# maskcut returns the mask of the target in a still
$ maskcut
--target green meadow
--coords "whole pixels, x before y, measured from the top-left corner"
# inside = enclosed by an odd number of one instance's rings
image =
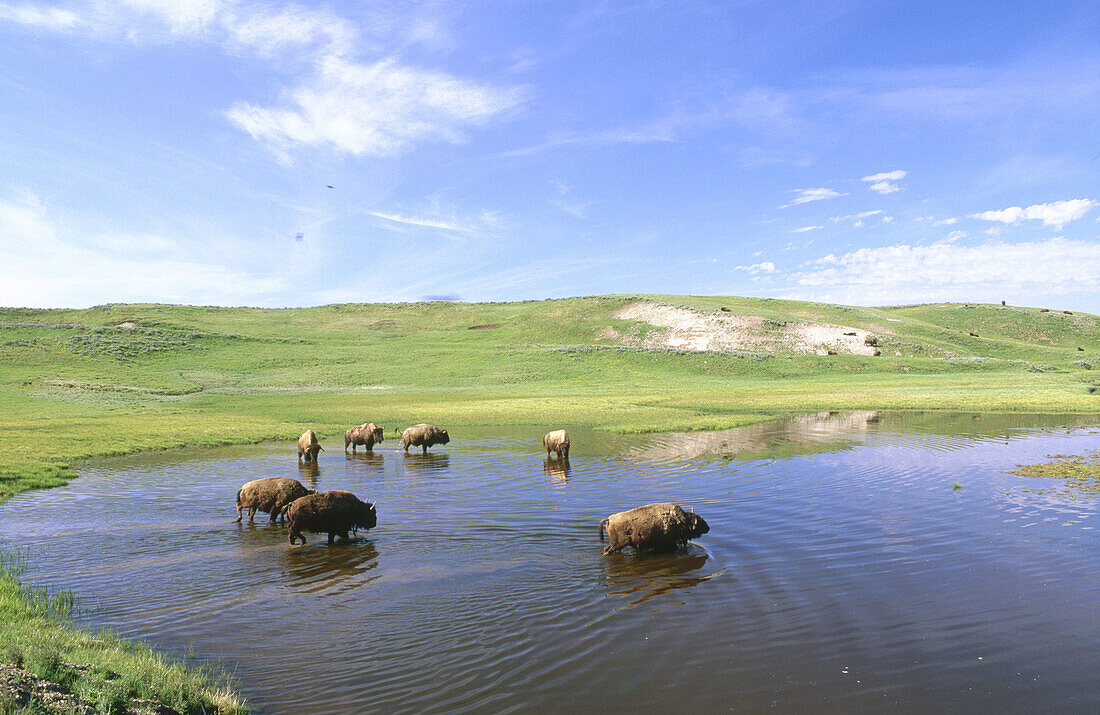
[[[621,432],[723,429],[805,411],[861,409],[1061,413],[1100,413],[1100,320],[1096,316],[1013,306],[948,304],[866,308],[767,299],[679,296],[602,296],[512,303],[425,303],[327,306],[302,309],[265,309],[111,304],[82,310],[0,309],[0,502],[21,491],[64,484],[81,460],[132,452],[266,441],[285,441],[289,456],[300,433],[312,427],[330,450],[340,448],[345,427],[371,420],[391,431],[420,421],[440,424],[460,440],[462,426],[521,424],[555,426],[581,425]],[[871,332],[880,354],[819,354],[785,350],[725,350],[694,352],[661,346],[662,327],[616,317],[617,310],[641,302],[673,306],[701,316],[749,316],[766,330],[809,321]],[[126,687],[133,697],[181,698],[152,692],[147,683],[178,681],[146,664],[156,656],[110,639],[76,632],[48,613],[11,570],[0,585],[0,611],[9,616],[0,630],[0,661],[13,653],[39,653],[44,642],[65,662],[90,662],[89,651],[121,654],[96,661],[100,670],[147,673]],[[214,685],[188,701],[228,711],[241,706]]]

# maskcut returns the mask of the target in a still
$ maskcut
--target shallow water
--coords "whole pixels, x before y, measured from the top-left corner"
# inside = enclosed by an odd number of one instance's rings
[[[83,607],[81,620],[180,654],[192,651],[235,671],[243,693],[265,713],[311,712],[572,709],[625,711],[681,708],[802,711],[957,710],[1093,710],[1100,707],[1100,643],[1097,498],[1036,489],[1048,481],[1004,474],[1018,464],[1100,449],[1098,418],[908,414],[831,413],[719,433],[625,437],[571,429],[572,457],[565,467],[540,451],[542,428],[454,430],[451,444],[406,457],[390,435],[373,455],[343,455],[334,439],[315,468],[298,468],[293,444],[143,455],[91,465],[66,487],[22,495],[0,506],[0,528],[6,545],[30,549],[32,583],[72,588]],[[289,547],[285,530],[258,513],[255,523],[235,524],[234,495],[241,483],[261,476],[293,476],[321,490],[344,488],[378,504],[379,524],[352,544],[327,546],[325,535],[309,534],[307,546]],[[669,499],[703,514],[712,530],[679,553],[603,555],[596,525],[610,512]]]

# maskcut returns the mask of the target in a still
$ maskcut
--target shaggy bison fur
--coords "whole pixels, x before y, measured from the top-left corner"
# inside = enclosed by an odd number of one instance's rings
[[[350,443],[354,454],[357,445],[363,445],[366,451],[371,451],[374,445],[383,441],[384,431],[382,427],[377,426],[373,423],[367,423],[347,429],[345,432],[345,452]]]
[[[430,424],[423,423],[407,428],[402,435],[403,448],[407,452],[410,446],[421,446],[425,454],[429,447],[436,444],[449,444],[449,436],[447,431]]]
[[[710,528],[703,519],[693,512],[684,512],[679,505],[672,503],[655,503],[611,515],[600,524],[601,540],[605,527],[610,543],[604,550],[605,554],[615,553],[630,545],[637,549],[672,550],[686,543],[689,538],[697,537],[708,532]]]
[[[298,498],[315,493],[315,490],[308,489],[297,480],[284,477],[268,477],[247,482],[238,490],[236,505],[238,523],[242,520],[242,510],[247,508],[249,512],[249,520],[251,523],[257,510],[269,513],[272,524],[286,505]]]
[[[334,490],[328,492],[313,494],[298,498],[283,509],[289,525],[289,541],[293,546],[298,538],[305,544],[306,540],[302,532],[306,530],[319,533],[328,532],[328,544],[333,544],[337,535],[344,541],[349,540],[349,532],[355,531],[359,528],[370,529],[377,525],[377,512],[374,504],[361,501],[352,493],[340,490]]]
[[[558,430],[547,433],[542,440],[548,457],[553,450],[559,459],[563,458],[568,458],[570,443],[569,438],[565,430]]]
[[[299,460],[303,459],[303,454],[305,462],[316,461],[318,452],[323,450],[313,430],[308,430],[300,436],[297,445]]]

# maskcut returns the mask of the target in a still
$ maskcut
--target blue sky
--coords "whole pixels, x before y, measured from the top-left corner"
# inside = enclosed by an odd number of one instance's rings
[[[224,0],[97,0],[24,3],[0,2],[0,305],[47,307],[142,301],[274,307],[448,297],[464,300],[505,300],[613,293],[674,293],[770,296],[869,305],[955,300],[1050,306],[1100,313],[1100,14],[1096,2],[638,2],[482,0],[467,3],[382,1],[310,4]]]

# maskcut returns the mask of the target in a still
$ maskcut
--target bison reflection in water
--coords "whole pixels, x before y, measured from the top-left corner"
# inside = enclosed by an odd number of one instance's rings
[[[318,462],[299,462],[299,474],[302,481],[311,488],[316,487],[316,481],[321,472],[320,467]]]
[[[284,509],[289,525],[289,540],[292,545],[300,538],[303,544],[307,542],[301,531],[306,530],[319,533],[328,533],[328,543],[333,545],[336,535],[346,542],[350,540],[349,531],[373,528],[377,523],[377,512],[374,504],[361,501],[352,493],[340,490],[334,490],[327,492],[305,496],[292,502]]]
[[[446,471],[449,465],[449,454],[417,453],[405,453],[403,460],[404,471],[407,476],[411,476],[420,473],[426,473]]]
[[[352,549],[317,549],[313,550],[291,549],[285,550],[286,557],[282,565],[282,583],[293,589],[309,593],[331,593],[358,588],[378,578],[380,574],[367,575],[377,568],[379,554],[374,544],[368,540]]]
[[[569,458],[556,459],[546,458],[543,464],[544,472],[553,479],[560,481],[568,481],[571,469]]]
[[[617,608],[622,609],[634,607],[666,593],[693,587],[718,575],[713,573],[686,575],[704,567],[710,558],[704,553],[659,554],[648,552],[639,552],[630,555],[614,554],[605,560],[608,597],[624,597],[628,602]]]

